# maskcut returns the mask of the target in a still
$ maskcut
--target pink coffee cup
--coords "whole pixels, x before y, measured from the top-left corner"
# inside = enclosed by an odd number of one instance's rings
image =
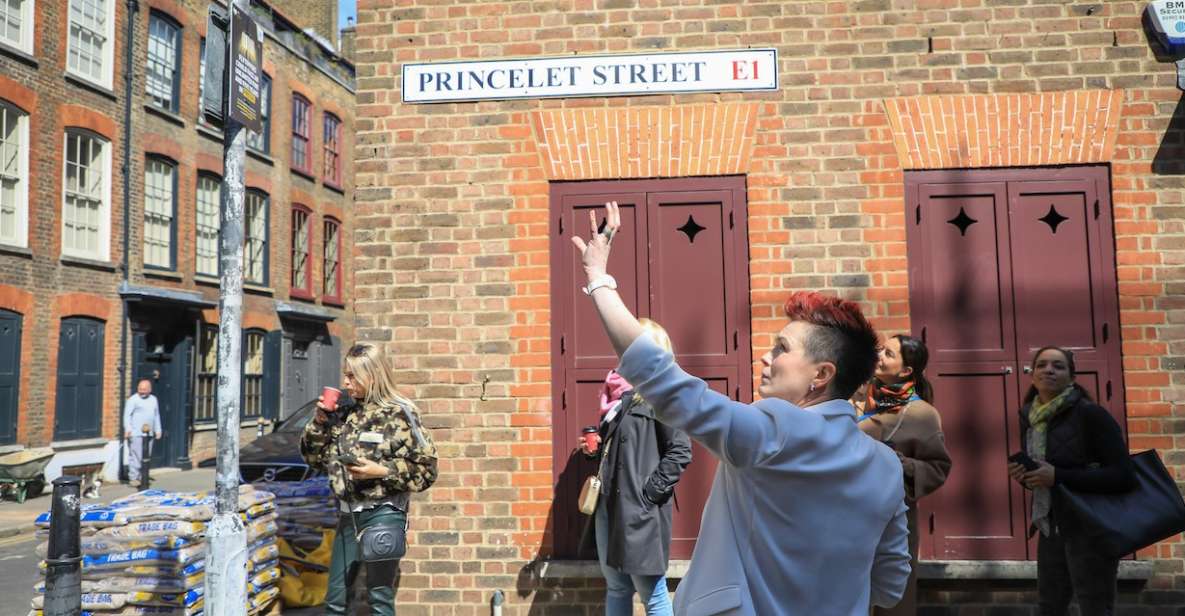
[[[329,411],[336,411],[337,404],[342,392],[338,389],[331,386],[325,386],[322,391],[322,403]]]

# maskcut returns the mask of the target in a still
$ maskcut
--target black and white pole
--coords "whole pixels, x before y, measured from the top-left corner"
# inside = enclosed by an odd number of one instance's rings
[[[143,424],[141,431],[142,438],[141,443],[140,473],[139,490],[146,490],[150,487],[151,455],[151,451],[153,436],[149,424]]]
[[[53,480],[49,541],[47,557],[46,588],[44,599],[44,616],[78,616],[81,612],[81,564],[80,535],[80,492],[81,478],[73,476],[63,476]]]
[[[241,321],[243,297],[244,191],[244,166],[246,131],[229,113],[224,113],[224,177],[221,196],[220,285],[218,350],[216,476],[215,482],[216,502],[215,515],[207,530],[208,553],[206,567],[205,612],[210,616],[241,616],[247,612],[247,552],[245,528],[238,511],[240,402],[241,386]],[[246,10],[243,0],[235,0],[230,7],[232,24],[235,10]],[[230,85],[233,80],[226,78],[226,101],[231,100]],[[233,58],[233,47],[225,57]],[[233,29],[227,42],[234,41]]]

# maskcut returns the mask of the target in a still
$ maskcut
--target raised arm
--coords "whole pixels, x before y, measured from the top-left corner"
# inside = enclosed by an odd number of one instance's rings
[[[629,310],[615,289],[609,286],[602,286],[593,290],[591,296],[598,314],[617,355],[621,357],[629,346],[643,331],[637,319]],[[602,232],[597,232],[596,210],[590,210],[591,237],[587,242],[579,236],[573,236],[572,240],[582,255],[582,265],[590,285],[607,276],[607,265],[612,239],[621,225],[620,211],[617,202],[606,202],[606,226]]]

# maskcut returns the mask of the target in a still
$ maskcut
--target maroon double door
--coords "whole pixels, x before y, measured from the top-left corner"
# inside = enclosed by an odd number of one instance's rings
[[[931,353],[930,374],[954,466],[946,486],[919,504],[922,559],[1034,559],[1036,549],[1026,541],[1029,508],[1024,491],[1006,477],[1006,456],[1021,448],[1017,411],[1031,382],[1028,368],[1034,351],[1046,345],[1059,345],[1074,350],[1079,379],[1126,429],[1108,168],[1101,167],[919,172],[906,175],[906,194],[912,334],[924,339]]]
[[[557,183],[551,186],[551,263],[554,463],[556,487],[552,518],[553,543],[556,557],[574,557],[586,519],[574,506],[583,480],[597,469],[573,449],[581,427],[598,423],[599,391],[608,371],[616,367],[618,362],[590,300],[581,289],[587,280],[571,241],[573,234],[590,237],[589,209],[597,210],[598,221],[604,221],[604,203],[615,200],[621,208],[623,226],[614,240],[608,271],[617,279],[619,293],[634,314],[658,321],[669,332],[680,366],[708,382],[713,389],[739,400],[752,401],[752,384],[745,187],[743,176],[713,178]],[[715,461],[707,451],[695,444],[692,463],[676,488],[677,508],[674,515],[672,559],[690,557],[715,469]]]

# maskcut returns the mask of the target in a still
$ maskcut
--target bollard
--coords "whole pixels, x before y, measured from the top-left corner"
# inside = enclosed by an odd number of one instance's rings
[[[505,600],[504,593],[500,590],[496,590],[492,593],[491,600],[491,604],[492,616],[502,616],[502,607]]]
[[[73,476],[63,476],[53,480],[53,492],[51,509],[50,532],[47,558],[46,587],[44,602],[44,616],[79,616],[81,612],[81,565],[80,536],[80,492],[81,478]]]
[[[145,490],[149,488],[149,477],[151,466],[151,448],[153,437],[150,426],[147,423],[142,426],[142,449],[139,490]]]

